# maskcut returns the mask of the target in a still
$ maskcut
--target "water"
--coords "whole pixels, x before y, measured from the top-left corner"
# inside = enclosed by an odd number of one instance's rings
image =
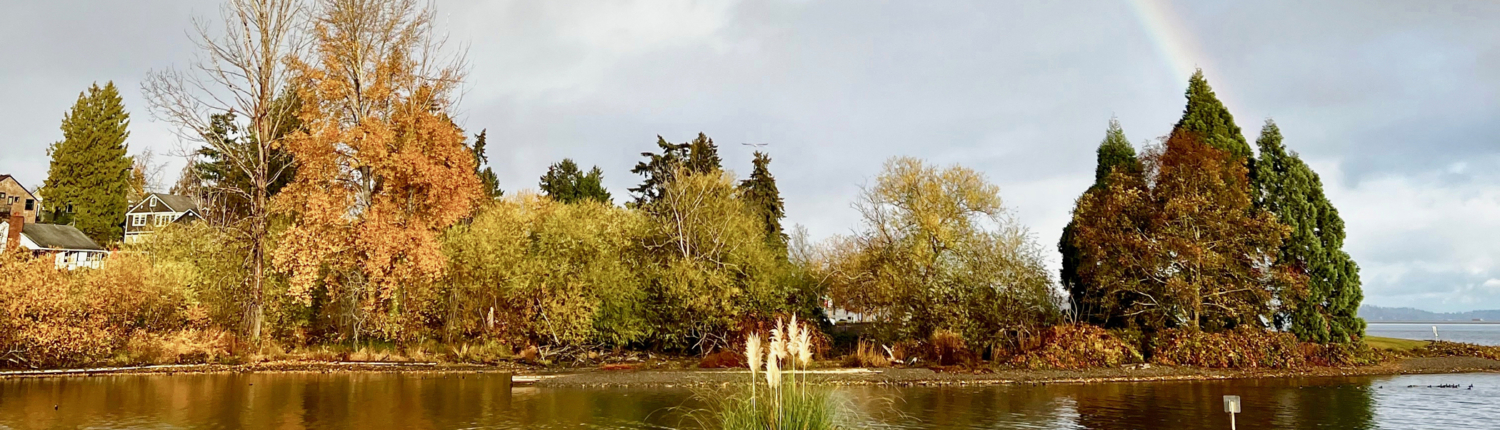
[[[1438,339],[1448,341],[1471,343],[1483,345],[1500,345],[1500,324],[1452,324],[1430,323],[1403,324],[1381,323],[1368,323],[1366,331],[1366,335],[1373,336],[1420,340],[1434,340],[1432,329],[1435,325],[1438,330]]]
[[[679,388],[643,389],[582,389],[510,388],[504,378],[493,375],[341,374],[228,374],[224,375],[166,375],[0,380],[0,428],[29,429],[54,428],[315,428],[348,429],[507,428],[645,428],[698,427],[689,412],[704,407],[691,390]],[[1495,428],[1500,414],[1500,373],[1370,377],[969,387],[837,387],[834,396],[850,413],[851,427],[905,429],[970,428],[1027,428],[1050,429],[1117,428],[1228,429],[1228,416],[1222,411],[1222,395],[1241,395],[1244,411],[1238,417],[1239,429],[1410,429]],[[1427,388],[1444,384],[1474,385],[1473,389]]]

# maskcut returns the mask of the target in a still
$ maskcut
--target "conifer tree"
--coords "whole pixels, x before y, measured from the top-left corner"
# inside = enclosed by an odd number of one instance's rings
[[[1195,134],[1207,144],[1242,160],[1250,160],[1253,154],[1241,130],[1235,123],[1232,115],[1217,97],[1199,69],[1191,76],[1186,94],[1187,103],[1182,117],[1174,127],[1174,131],[1187,131]]]
[[[760,217],[764,225],[766,242],[780,256],[785,257],[786,253],[787,236],[782,229],[781,222],[785,215],[783,201],[779,194],[774,176],[769,172],[768,166],[771,160],[767,154],[758,151],[754,153],[753,168],[749,178],[739,184],[741,198],[746,201],[747,205]]]
[[[1086,192],[1104,189],[1110,176],[1117,168],[1125,169],[1125,173],[1139,172],[1141,165],[1134,148],[1130,143],[1117,119],[1112,118],[1110,122],[1104,138],[1096,151],[1096,169],[1095,182]],[[1063,287],[1073,299],[1073,306],[1080,307],[1093,300],[1083,300],[1090,292],[1090,288],[1082,284],[1077,272],[1077,265],[1081,258],[1079,248],[1073,243],[1075,224],[1071,219],[1064,229],[1058,245],[1062,258],[1060,280]],[[1090,316],[1095,310],[1086,309],[1072,309],[1084,321],[1100,323],[1103,319]]]
[[[672,177],[679,167],[685,168],[685,172],[692,174],[715,172],[722,170],[722,162],[717,153],[717,147],[706,135],[700,132],[697,138],[690,142],[675,144],[666,141],[659,135],[657,144],[662,153],[644,152],[640,154],[647,159],[638,163],[630,172],[643,176],[642,185],[628,189],[635,197],[634,205],[641,206],[659,199],[664,186],[673,179]]]
[[[612,197],[602,184],[602,170],[595,166],[585,175],[573,160],[566,158],[560,162],[553,164],[540,179],[540,189],[548,196],[557,201],[567,204],[574,203],[585,200],[592,200],[604,203],[612,203]]]
[[[1362,298],[1358,267],[1342,247],[1345,236],[1344,224],[1336,209],[1324,194],[1319,176],[1294,153],[1289,153],[1282,143],[1282,135],[1274,122],[1267,120],[1257,143],[1260,153],[1257,165],[1258,205],[1263,209],[1275,214],[1280,222],[1290,229],[1290,235],[1279,249],[1278,263],[1306,276],[1306,297],[1290,303],[1291,313],[1279,315],[1278,323],[1289,325],[1289,330],[1305,341],[1344,343],[1363,336],[1364,323],[1356,314]]]
[[[488,158],[486,154],[487,136],[487,129],[483,129],[480,134],[475,135],[475,142],[471,148],[475,162],[475,173],[480,179],[482,192],[488,200],[493,200],[501,198],[504,193],[500,188],[497,176],[488,164]]]
[[[44,188],[47,194],[43,201],[54,211],[53,222],[72,224],[96,242],[104,244],[120,241],[127,204],[127,197],[131,190],[130,179],[132,160],[127,155],[129,115],[124,108],[122,99],[113,83],[109,82],[102,88],[95,84],[82,94],[62,122],[63,139],[51,145],[48,150],[51,162]]]
[[[710,138],[700,132],[697,138],[688,144],[689,154],[687,167],[694,173],[704,173],[722,170],[722,162],[717,151],[717,147]]]

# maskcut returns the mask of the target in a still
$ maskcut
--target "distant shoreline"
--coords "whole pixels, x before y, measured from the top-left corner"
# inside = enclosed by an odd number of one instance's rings
[[[1366,320],[1366,324],[1392,324],[1429,325],[1434,324],[1457,325],[1489,325],[1500,324],[1500,321],[1376,321]]]

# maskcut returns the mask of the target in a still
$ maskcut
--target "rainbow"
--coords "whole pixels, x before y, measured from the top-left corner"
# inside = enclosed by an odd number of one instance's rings
[[[1163,58],[1178,85],[1185,85],[1188,79],[1196,69],[1202,68],[1207,76],[1213,69],[1209,64],[1210,56],[1202,50],[1193,34],[1174,10],[1169,0],[1126,0],[1158,52]],[[1222,102],[1234,110],[1225,90],[1225,83],[1210,79],[1216,94]]]

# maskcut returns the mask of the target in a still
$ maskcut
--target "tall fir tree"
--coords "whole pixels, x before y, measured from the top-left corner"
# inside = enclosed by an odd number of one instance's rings
[[[781,257],[785,259],[788,237],[783,230],[781,221],[784,217],[784,203],[779,194],[775,180],[768,167],[771,160],[767,154],[758,151],[754,153],[753,168],[749,178],[740,183],[741,197],[752,210],[756,211],[763,223],[766,243]]]
[[[1319,176],[1293,152],[1288,152],[1282,141],[1282,135],[1275,123],[1268,119],[1257,142],[1260,153],[1256,166],[1257,202],[1261,208],[1276,215],[1280,223],[1290,228],[1290,235],[1279,249],[1278,263],[1306,276],[1306,297],[1290,303],[1291,312],[1279,315],[1279,322],[1304,341],[1344,343],[1363,336],[1365,323],[1356,314],[1363,298],[1357,265],[1342,248],[1345,237],[1344,224],[1337,210],[1324,194]]]
[[[1242,160],[1252,161],[1252,151],[1241,130],[1235,123],[1232,115],[1217,97],[1199,68],[1190,78],[1186,94],[1187,101],[1182,117],[1174,127],[1174,131],[1187,131],[1195,134],[1207,144]]]
[[[553,164],[540,179],[539,187],[548,196],[555,200],[566,204],[570,204],[585,200],[592,200],[604,203],[612,203],[612,197],[602,184],[602,170],[595,165],[587,174],[583,173],[572,159],[566,158],[560,162]]]
[[[127,155],[129,115],[115,86],[110,81],[103,88],[95,84],[79,96],[78,100],[62,121],[63,140],[53,143],[48,150],[51,161],[44,188],[48,194],[42,197],[53,214],[54,222],[72,224],[96,242],[106,244],[122,241],[122,231],[129,193],[132,161]]]
[[[689,156],[687,166],[692,172],[697,173],[714,172],[722,170],[722,161],[718,153],[718,149],[715,143],[702,132],[692,141],[688,143]]]
[[[504,193],[499,186],[497,176],[488,164],[488,158],[486,153],[487,137],[487,129],[483,129],[479,134],[475,135],[475,142],[470,148],[473,154],[475,162],[475,173],[481,181],[481,191],[488,200],[493,200],[501,198]]]
[[[1106,134],[1096,151],[1096,163],[1095,181],[1085,193],[1103,189],[1107,186],[1110,175],[1117,169],[1124,169],[1126,173],[1138,173],[1142,167],[1134,148],[1130,143],[1117,119],[1111,118]],[[1070,220],[1064,229],[1058,245],[1062,258],[1062,266],[1060,272],[1060,281],[1064,289],[1074,298],[1073,307],[1093,302],[1089,300],[1080,300],[1092,292],[1090,287],[1084,285],[1078,275],[1078,265],[1081,259],[1080,248],[1073,243],[1075,228],[1074,222]],[[1104,320],[1093,315],[1093,309],[1073,309],[1074,313],[1083,321],[1098,323]]]
[[[640,154],[646,159],[639,162],[630,172],[643,176],[642,185],[627,189],[635,195],[633,205],[638,207],[654,201],[660,197],[663,187],[673,179],[672,177],[679,167],[685,168],[690,174],[722,171],[722,163],[715,144],[705,134],[700,132],[697,138],[692,141],[678,144],[668,142],[659,135],[657,145],[662,153],[644,152]]]

